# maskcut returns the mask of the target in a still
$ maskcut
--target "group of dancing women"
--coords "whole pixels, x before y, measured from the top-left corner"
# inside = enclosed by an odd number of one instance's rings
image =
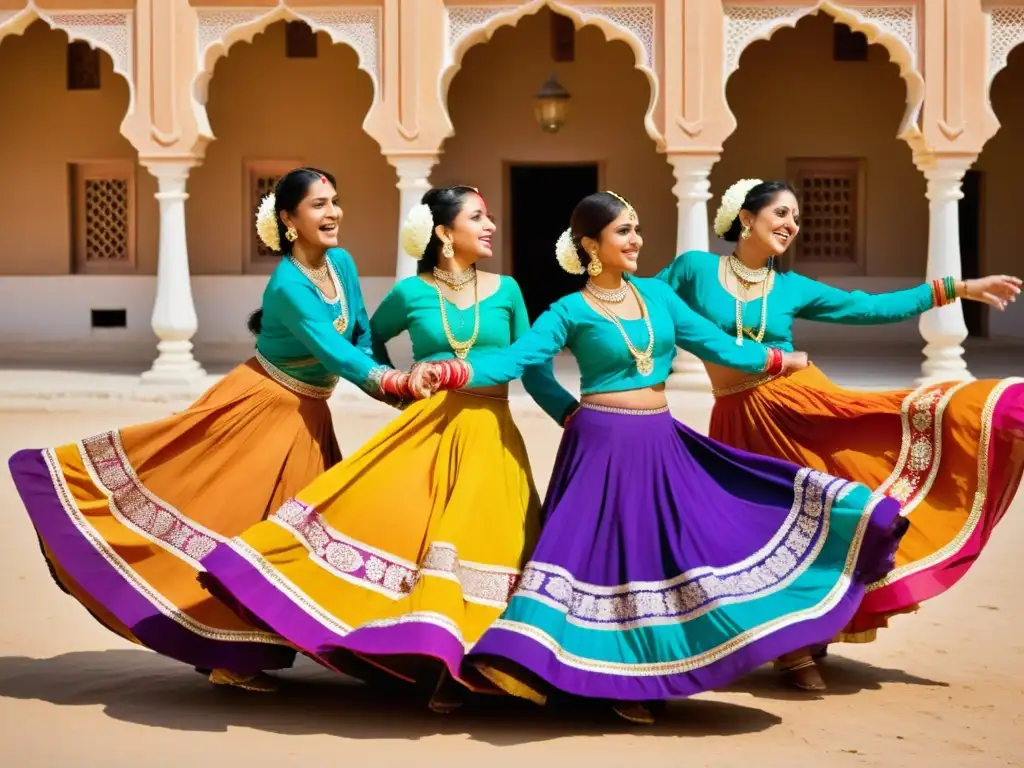
[[[434,712],[452,713],[476,693],[521,697],[544,706],[553,695],[600,700],[626,721],[653,723],[657,702],[719,688],[771,662],[782,683],[812,692],[826,689],[820,666],[829,643],[870,641],[891,619],[948,590],[970,569],[1013,499],[1024,469],[1024,379],[954,381],[904,391],[866,392],[837,387],[793,345],[794,319],[856,325],[895,323],[960,300],[981,301],[1003,311],[1021,292],[1018,278],[938,279],[908,290],[875,295],[839,290],[782,268],[780,259],[800,232],[798,197],[787,183],[744,179],[724,193],[713,227],[735,250],[725,257],[697,250],[680,254],[654,278],[635,276],[643,241],[638,211],[620,195],[602,191],[580,200],[553,254],[581,287],[550,305],[531,326],[517,282],[476,268],[491,255],[495,226],[482,195],[469,185],[430,189],[402,225],[401,245],[418,263],[417,275],[398,281],[369,318],[352,257],[337,245],[341,211],[332,175],[303,167],[284,174],[258,211],[255,228],[263,244],[283,254],[249,323],[257,351],[181,413],[54,448],[19,451],[9,464],[54,581],[105,626],[124,638],[198,669],[216,684],[269,692],[299,652],[324,666],[375,683],[397,679],[422,689]],[[545,499],[539,499],[522,436],[510,414],[507,385],[515,379],[563,431]],[[327,402],[341,378],[398,410],[395,419],[352,454],[342,458]],[[677,346],[704,360],[715,398],[708,437],[672,418],[664,390]],[[553,375],[553,359],[565,348],[577,359],[581,381],[578,401]],[[415,362],[407,372],[393,367],[385,343],[406,331]]]

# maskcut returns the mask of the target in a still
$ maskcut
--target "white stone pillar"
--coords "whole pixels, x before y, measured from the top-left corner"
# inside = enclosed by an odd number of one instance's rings
[[[976,158],[972,156],[949,157],[931,157],[919,165],[928,181],[926,195],[929,201],[929,224],[927,274],[928,280],[949,276],[959,280],[961,276],[961,261],[958,204],[962,196],[962,177]],[[925,341],[922,375],[918,380],[919,384],[953,380],[968,380],[972,378],[963,359],[964,350],[962,344],[968,334],[961,302],[957,302],[925,313],[919,319],[920,332]]]
[[[196,332],[198,323],[191,288],[186,237],[185,204],[188,195],[185,191],[189,171],[194,162],[155,162],[147,166],[158,182],[158,191],[155,196],[159,203],[159,234],[157,284],[152,320],[152,327],[159,340],[157,345],[158,355],[151,368],[142,375],[143,382],[157,384],[192,385],[204,379],[206,374],[192,355],[191,339]]]
[[[387,155],[387,159],[398,173],[398,187],[400,194],[399,228],[414,206],[419,204],[426,191],[430,189],[429,176],[438,159],[436,154],[420,154]],[[397,249],[395,276],[396,282],[416,274],[416,261],[405,252],[399,241]]]
[[[672,165],[676,183],[673,188],[678,207],[677,222],[676,256],[688,250],[709,250],[709,220],[707,202],[711,198],[709,176],[712,166],[719,159],[719,155],[674,153],[667,155],[668,162]],[[668,388],[693,391],[710,391],[710,381],[702,363],[698,358],[679,348],[666,384]]]

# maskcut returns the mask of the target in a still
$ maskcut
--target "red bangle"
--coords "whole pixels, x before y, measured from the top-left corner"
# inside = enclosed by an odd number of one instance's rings
[[[768,375],[775,376],[782,372],[784,364],[782,351],[777,348],[768,347],[768,357],[765,370]]]

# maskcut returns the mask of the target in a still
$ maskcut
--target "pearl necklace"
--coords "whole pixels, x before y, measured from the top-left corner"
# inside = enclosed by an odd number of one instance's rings
[[[588,279],[584,287],[587,292],[597,300],[608,303],[622,303],[625,299],[629,292],[629,285],[627,281],[623,281],[622,285],[618,288],[610,290],[602,288],[594,283],[592,279]]]
[[[472,266],[460,272],[453,272],[436,267],[432,268],[435,281],[442,283],[452,290],[457,292],[468,285],[476,283],[477,274],[475,266]]]
[[[774,272],[766,266],[757,270],[753,270],[747,267],[734,255],[730,255],[727,263],[730,270],[737,280],[745,288],[755,284],[765,283],[762,293],[761,302],[761,314],[758,332],[754,334],[748,332],[752,340],[758,343],[762,342],[766,331],[767,320],[768,294],[774,281],[768,277]],[[736,297],[735,307],[736,325],[736,346],[743,346],[743,301]]]

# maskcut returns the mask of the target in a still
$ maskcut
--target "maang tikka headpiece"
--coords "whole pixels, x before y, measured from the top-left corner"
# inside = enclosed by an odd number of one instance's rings
[[[618,200],[626,207],[628,215],[631,221],[636,222],[638,218],[634,207],[624,198],[618,194],[610,190],[606,190],[606,193],[614,197]]]

